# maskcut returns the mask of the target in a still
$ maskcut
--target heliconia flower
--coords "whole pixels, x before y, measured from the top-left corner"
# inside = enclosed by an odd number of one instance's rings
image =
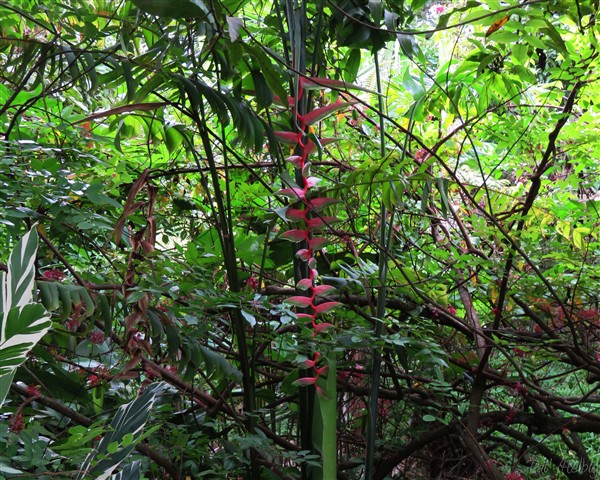
[[[310,172],[311,162],[307,162],[303,165],[302,170],[302,176],[305,177],[305,178],[310,176]]]
[[[315,384],[315,389],[317,393],[319,396],[325,398],[323,399],[328,399],[328,398],[324,390],[317,384]]]
[[[314,331],[313,336],[314,336],[320,333],[329,331],[330,329],[334,328],[334,325],[330,323],[324,322],[322,323],[316,324],[314,327]]]
[[[291,296],[293,297],[288,297],[285,301],[294,305],[302,307],[307,307],[312,305],[312,299],[311,297],[301,296]]]
[[[25,429],[25,416],[21,411],[12,415],[9,420],[9,431],[17,434],[21,432],[21,431]]]
[[[307,212],[306,210],[293,208],[288,208],[285,214],[287,219],[294,221],[300,221],[305,220]]]
[[[333,301],[331,302],[325,302],[320,304],[313,307],[314,309],[315,314],[319,314],[326,313],[334,309],[342,303],[334,301]]]
[[[246,280],[246,285],[251,289],[255,291],[257,291],[259,287],[259,281],[257,277],[253,275]]]
[[[317,295],[324,295],[334,290],[336,290],[336,288],[330,285],[318,285],[320,286],[315,286],[313,289],[314,294]]]
[[[310,154],[314,153],[318,151],[318,146],[312,141],[308,141],[308,142],[304,147],[304,152]],[[324,139],[319,139],[319,142],[322,147],[336,142],[340,140],[341,139],[335,138],[322,138]]]
[[[308,238],[308,232],[305,230],[296,229],[292,229],[282,233],[281,236],[283,238],[293,242],[298,242],[309,239]]]
[[[275,193],[294,199],[304,199],[305,197],[305,190],[300,188],[294,187],[290,187],[292,188],[288,188],[282,189]]]
[[[297,319],[308,327],[308,321],[312,327],[314,336],[334,328],[332,323],[317,321],[318,315],[329,312],[341,304],[340,302],[328,301],[315,305],[316,295],[323,297],[336,288],[329,285],[314,285],[318,277],[317,262],[314,254],[330,241],[326,238],[313,236],[314,232],[340,220],[334,216],[317,216],[316,212],[321,212],[327,207],[342,200],[324,197],[309,200],[305,197],[311,189],[319,184],[321,179],[310,175],[311,164],[307,156],[338,140],[334,138],[317,138],[314,125],[325,118],[352,105],[357,102],[339,102],[313,110],[303,115],[299,114],[294,106],[298,99],[288,98],[288,104],[292,106],[292,113],[295,117],[296,125],[300,125],[302,132],[278,131],[273,133],[278,141],[295,147],[296,154],[291,153],[286,161],[302,171],[297,171],[295,175],[301,175],[304,182],[298,182],[303,188],[294,184],[279,191],[279,195],[286,196],[293,200],[302,200],[306,206],[302,208],[287,207],[284,218],[293,222],[305,221],[306,229],[291,229],[282,233],[280,237],[296,243],[307,242],[309,248],[299,248],[296,253],[296,257],[308,263],[308,278],[303,278],[296,283],[296,288],[305,291],[308,296],[297,295],[287,298],[285,302],[305,309],[309,307],[313,313],[296,313]],[[315,385],[316,393],[326,398],[325,393],[318,383],[319,375],[327,375],[328,365],[317,366],[320,354],[315,352],[313,359],[308,358],[300,363],[303,368],[312,368],[315,376],[299,378],[292,384],[299,386]],[[328,88],[345,88],[349,86],[343,82],[322,78],[300,77],[297,95],[301,97],[304,87],[310,90]],[[316,215],[312,218],[306,218],[311,212]],[[360,88],[350,84],[351,88]],[[281,99],[273,99],[281,102]]]
[[[316,360],[312,360],[308,359],[304,361],[299,363],[301,367],[306,368],[314,368],[316,364]]]
[[[313,385],[317,382],[317,377],[304,377],[298,379],[292,383],[292,385],[301,386],[306,386]]]
[[[316,177],[309,177],[305,179],[305,182],[306,188],[311,188],[318,184],[318,183],[322,180]]]
[[[525,480],[525,479],[520,473],[515,471],[516,472],[512,472],[504,477],[505,479],[506,480]]]
[[[322,247],[326,245],[330,241],[326,238],[320,237],[315,237],[309,240],[308,239],[309,248],[313,251],[321,249]]]
[[[311,257],[310,251],[307,249],[301,249],[296,252],[296,257],[304,261],[308,261]]]
[[[286,131],[274,131],[273,134],[277,140],[285,144],[294,145],[298,144],[301,141],[303,134],[294,132]]]
[[[305,202],[308,206],[316,211],[320,211],[330,205],[341,202],[341,200],[332,198],[324,197],[314,198]]]
[[[92,344],[98,345],[104,342],[104,336],[103,332],[96,330],[89,335],[89,340],[90,340]]]
[[[304,115],[297,115],[302,125],[306,126],[309,125],[313,125],[319,122],[328,116],[347,107],[357,103],[358,102],[337,102],[333,104],[323,107],[315,109]]]
[[[315,229],[319,229],[327,226],[340,220],[336,217],[332,216],[323,216],[321,217],[317,217],[306,220],[306,224],[308,228]]]
[[[38,385],[28,385],[26,388],[26,392],[31,396],[39,396],[41,393]]]
[[[296,284],[299,289],[304,290],[305,290],[312,287],[313,285],[313,283],[311,279],[309,278],[303,278]]]
[[[64,273],[57,269],[50,269],[45,271],[44,271],[42,275],[46,280],[50,280],[61,281],[67,276]]]
[[[320,357],[320,353],[319,352],[315,352],[313,360],[308,359],[302,362],[300,362],[300,365],[305,368],[313,368],[315,367],[317,362]]]
[[[285,107],[288,106],[292,107],[295,103],[295,98],[292,96],[288,96],[286,100],[287,100],[287,106],[285,103],[279,96],[275,95],[272,96],[274,102]]]
[[[287,158],[286,161],[293,164],[296,168],[302,168],[305,158],[306,157],[297,155],[294,155]]]

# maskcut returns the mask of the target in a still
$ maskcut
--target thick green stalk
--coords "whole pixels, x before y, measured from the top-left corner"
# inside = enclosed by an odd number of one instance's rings
[[[326,380],[319,379],[319,384],[326,395],[315,395],[315,410],[313,432],[313,442],[316,448],[320,451],[322,458],[322,465],[321,469],[316,471],[314,476],[316,480],[328,480],[337,478],[337,389],[336,356],[335,352],[331,352],[327,358],[328,372]]]
[[[372,350],[372,366],[369,404],[365,469],[365,480],[373,479],[377,432],[377,422],[379,386],[382,356],[380,348],[376,345]],[[385,252],[389,251],[394,217],[393,212],[390,218],[389,230],[387,222],[387,209],[382,201],[380,209],[380,237],[379,274],[379,287],[377,298],[374,338],[376,343],[381,336],[385,312],[385,307],[388,259]],[[385,154],[384,112],[383,98],[380,94],[378,100],[380,127],[380,152],[382,160]],[[382,93],[381,75],[377,52],[374,57],[378,93]]]

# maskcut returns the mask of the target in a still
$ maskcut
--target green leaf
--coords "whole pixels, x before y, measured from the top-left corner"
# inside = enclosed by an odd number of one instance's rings
[[[354,84],[338,80],[320,77],[300,77],[300,83],[305,90],[319,90],[328,89],[328,88],[341,91],[352,90],[357,90],[370,93],[376,95],[381,95],[381,94],[361,86]]]
[[[0,463],[0,473],[10,475],[16,475],[23,474],[24,472],[20,470],[12,468],[1,462]]]
[[[260,110],[271,105],[273,98],[271,91],[268,86],[264,76],[261,72],[256,70],[252,70],[251,75],[253,80],[254,88],[256,95],[257,104]]]
[[[566,45],[562,37],[558,31],[550,21],[549,19],[545,19],[547,27],[539,30],[546,34],[551,40],[553,45],[559,52],[565,56],[569,55]]]
[[[447,215],[450,208],[448,197],[448,189],[449,183],[448,179],[443,178],[439,177],[437,180],[437,188],[440,194],[441,200],[441,212],[443,217],[447,219]]]
[[[160,17],[177,18],[204,18],[209,14],[209,9],[201,0],[131,0],[134,5],[144,12]]]
[[[579,249],[583,249],[585,245],[584,237],[591,232],[590,228],[586,227],[575,227],[573,231],[572,241],[574,246]]]
[[[356,80],[358,72],[360,67],[361,61],[361,49],[350,49],[345,59],[343,74],[344,80],[348,82],[352,82]]]
[[[122,206],[120,203],[106,195],[103,191],[107,188],[101,181],[97,180],[89,185],[85,192],[86,197],[93,203],[100,206],[108,205],[112,206],[116,208],[121,208]]]
[[[244,42],[240,42],[243,48],[258,65],[259,69],[271,91],[283,101],[287,98],[288,93],[283,86],[281,75],[277,72],[266,53],[259,47],[255,47],[252,45]]]
[[[397,35],[397,39],[399,43],[400,47],[402,51],[409,59],[413,59],[418,47],[417,46],[415,38],[413,35],[404,34],[398,33]]]
[[[137,83],[133,76],[131,64],[129,61],[122,61],[123,72],[123,76],[124,74],[127,90],[127,101],[130,102],[135,98]]]
[[[368,7],[371,14],[372,19],[375,26],[379,26],[383,18],[384,9],[381,0],[368,0]]]
[[[56,310],[60,307],[60,299],[58,291],[58,283],[54,282],[39,281],[37,284],[39,290],[40,296],[41,301],[45,308],[50,312]]]

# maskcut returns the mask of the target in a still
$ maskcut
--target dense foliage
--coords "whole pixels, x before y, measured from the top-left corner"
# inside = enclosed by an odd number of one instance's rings
[[[119,0],[59,1],[0,0],[0,301],[0,478],[63,479],[249,478],[257,479],[595,478],[599,465],[600,313],[598,309],[600,110],[598,0],[443,0],[274,0]]]

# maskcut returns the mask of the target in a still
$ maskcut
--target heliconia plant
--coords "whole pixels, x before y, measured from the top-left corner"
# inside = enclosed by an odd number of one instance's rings
[[[296,289],[307,293],[290,297],[286,301],[308,311],[297,314],[298,318],[307,320],[313,329],[313,336],[334,327],[331,323],[320,321],[319,316],[329,312],[338,306],[340,302],[318,302],[317,298],[335,289],[328,285],[317,285],[318,275],[315,253],[327,243],[328,239],[318,235],[333,223],[339,221],[338,217],[322,215],[321,211],[340,200],[328,197],[311,198],[311,190],[319,183],[320,179],[310,175],[310,167],[309,156],[315,148],[315,143],[304,133],[309,126],[352,104],[350,103],[338,103],[316,109],[303,116],[294,111],[294,115],[301,132],[275,132],[275,136],[281,143],[296,146],[296,154],[289,157],[287,161],[292,164],[299,173],[302,180],[301,185],[289,186],[280,190],[278,194],[300,202],[300,207],[289,207],[285,214],[286,220],[298,226],[282,233],[281,237],[295,243],[304,242],[305,247],[297,250],[296,257],[308,265],[308,277],[297,281]],[[297,385],[311,385],[315,382],[299,378]]]
[[[298,184],[288,184],[276,193],[297,202],[286,209],[285,218],[293,227],[281,233],[281,238],[300,245],[295,254],[297,259],[306,264],[307,277],[296,280],[297,295],[287,298],[286,302],[302,309],[296,317],[312,330],[312,337],[324,334],[336,327],[333,323],[323,320],[323,316],[339,306],[340,302],[327,300],[326,296],[336,289],[332,286],[320,284],[315,255],[330,241],[323,234],[331,225],[339,220],[336,216],[324,215],[324,209],[340,201],[332,197],[313,196],[314,189],[321,179],[311,175],[309,156],[318,151],[321,155],[323,147],[338,140],[333,138],[318,139],[309,129],[327,117],[352,105],[357,102],[338,102],[301,114],[295,108],[304,90],[327,88],[343,88],[348,86],[342,82],[319,78],[300,78],[296,97],[288,99],[297,131],[275,131],[274,136],[280,143],[294,147],[294,152],[286,160],[296,169]],[[314,387],[317,394],[315,401],[315,416],[313,420],[313,445],[322,455],[322,465],[316,478],[335,478],[337,466],[336,416],[336,368],[335,355],[332,351],[325,355],[315,350],[311,357],[301,362],[300,366],[311,375],[299,377],[293,384],[300,387]]]

